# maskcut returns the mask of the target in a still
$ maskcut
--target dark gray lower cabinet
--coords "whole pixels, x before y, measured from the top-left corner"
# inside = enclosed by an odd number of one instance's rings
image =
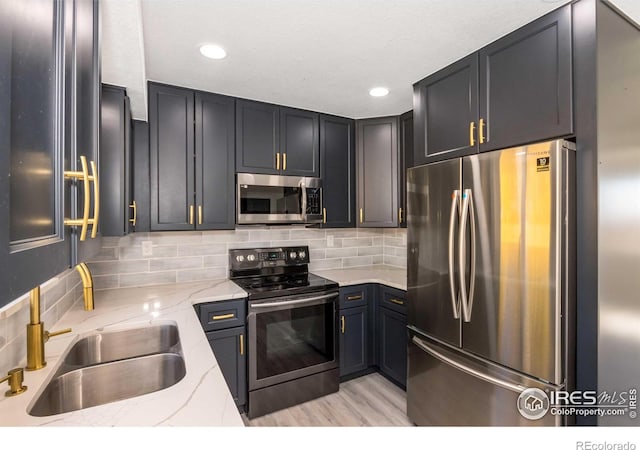
[[[406,387],[407,367],[407,316],[400,313],[384,307],[379,307],[377,311],[378,319],[377,333],[378,341],[378,364],[380,372],[403,387]]]
[[[360,306],[340,310],[340,377],[356,373],[365,370],[369,367],[369,331],[368,306]]]
[[[246,328],[242,326],[217,331],[213,331],[206,333],[211,348],[221,369],[226,382],[238,408],[246,404],[247,391],[246,372]]]

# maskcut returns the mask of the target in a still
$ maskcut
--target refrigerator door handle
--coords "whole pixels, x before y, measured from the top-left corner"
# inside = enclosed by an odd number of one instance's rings
[[[458,255],[460,291],[463,317],[464,322],[470,322],[472,310],[475,286],[476,258],[476,232],[475,213],[472,200],[472,189],[465,189],[463,195],[463,204],[461,214],[459,233],[459,255]],[[470,261],[470,280],[468,293],[466,289],[467,284],[466,277],[466,238],[467,220],[470,224]]]
[[[474,298],[476,271],[476,224],[474,200],[471,189],[468,190],[469,204],[470,237],[470,276],[468,297],[467,306],[468,319],[467,322],[470,322],[472,317],[472,310]]]
[[[479,379],[515,392],[520,393],[527,389],[526,387],[506,381],[488,374],[479,371],[466,365],[456,361],[444,355],[430,346],[422,340],[416,336],[412,336],[412,341],[417,347],[444,363]]]
[[[450,293],[454,318],[459,320],[460,314],[460,300],[455,285],[455,274],[454,251],[454,231],[456,218],[459,218],[459,206],[460,190],[454,190],[452,194],[452,200],[450,214],[448,242],[448,263],[449,275]]]

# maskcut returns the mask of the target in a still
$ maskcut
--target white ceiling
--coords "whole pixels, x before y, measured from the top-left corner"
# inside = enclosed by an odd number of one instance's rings
[[[131,99],[133,118],[146,120],[146,79],[355,118],[400,114],[412,108],[412,83],[569,1],[567,0],[180,0],[103,0],[102,82],[126,86]],[[228,57],[223,60],[209,60],[200,55],[198,48],[201,43],[216,43],[227,49]],[[636,0],[615,0],[619,7],[633,17],[640,18],[640,2]],[[391,91],[387,97],[373,98],[367,92],[373,86],[386,86]]]

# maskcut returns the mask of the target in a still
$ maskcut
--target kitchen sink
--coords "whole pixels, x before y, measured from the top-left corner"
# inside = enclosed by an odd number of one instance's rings
[[[177,325],[164,323],[113,331],[98,331],[75,342],[62,357],[62,361],[50,380],[29,410],[30,415],[40,417],[64,413],[135,397],[165,389],[177,383],[185,376],[186,372]]]
[[[117,331],[100,332],[83,338],[77,341],[68,352],[62,363],[75,369],[78,365],[83,367],[135,357],[158,353],[174,353],[180,343],[177,326],[173,324],[154,325]]]
[[[174,385],[184,377],[186,372],[183,357],[178,354],[162,353],[102,364],[74,370],[53,378],[48,384],[29,412],[30,415],[40,417],[69,412],[130,398],[161,390]]]

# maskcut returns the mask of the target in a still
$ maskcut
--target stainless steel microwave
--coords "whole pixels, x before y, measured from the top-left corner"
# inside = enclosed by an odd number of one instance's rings
[[[320,178],[257,174],[237,173],[237,224],[275,224],[298,223],[319,223],[323,221],[322,198],[322,184]]]

